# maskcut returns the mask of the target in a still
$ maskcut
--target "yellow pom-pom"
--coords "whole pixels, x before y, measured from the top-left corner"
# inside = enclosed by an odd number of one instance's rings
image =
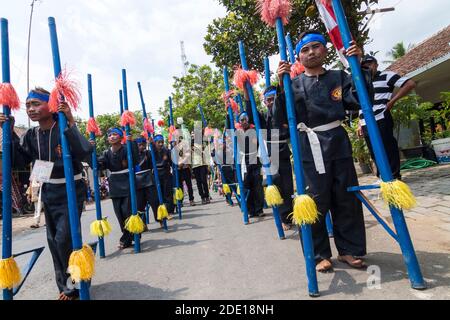
[[[21,274],[16,262],[13,257],[8,258],[0,260],[0,289],[7,289],[11,290],[19,285],[21,280]]]
[[[237,188],[236,193],[239,195],[241,195],[240,191],[240,187],[238,185]]]
[[[184,196],[183,191],[181,188],[177,188],[175,193],[175,197],[177,201],[182,201]]]
[[[223,190],[224,194],[228,195],[231,194],[231,190],[229,185],[227,184],[223,184]]]
[[[96,220],[91,223],[90,227],[90,231],[92,235],[102,238],[108,235],[112,230],[112,228],[110,224],[107,219],[108,218],[104,218],[101,220]]]
[[[137,214],[133,215],[132,215],[126,220],[125,225],[125,229],[129,231],[130,233],[135,234],[139,234],[143,232],[145,228],[144,222],[143,221],[141,217]]]
[[[157,220],[162,221],[164,219],[168,218],[168,211],[165,205],[163,204],[158,207],[157,214]]]
[[[407,184],[399,180],[395,180],[390,182],[380,182],[381,193],[384,200],[388,205],[395,207],[402,210],[404,209],[407,210],[413,208],[416,204],[416,200],[410,189]]]
[[[72,252],[70,256],[69,261],[68,271],[70,274],[73,281],[77,282],[84,281],[88,281],[92,279],[94,273],[95,261],[95,255],[92,249],[88,244],[84,244],[82,249]]]
[[[266,188],[265,189],[265,198],[267,205],[271,207],[276,206],[283,204],[283,199],[276,185],[271,185]]]
[[[310,196],[306,195],[297,195],[294,199],[293,213],[288,216],[292,216],[292,220],[294,224],[299,225],[307,224],[311,224],[315,223],[318,219],[318,212],[316,204],[314,200]]]

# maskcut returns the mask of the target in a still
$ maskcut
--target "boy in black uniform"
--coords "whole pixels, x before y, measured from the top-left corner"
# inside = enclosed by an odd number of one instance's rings
[[[137,144],[139,153],[138,156],[138,164],[136,167],[136,174],[135,172],[136,182],[137,208],[139,212],[145,212],[147,204],[148,203],[152,209],[156,221],[158,205],[157,191],[152,172],[152,160],[150,152],[147,148],[147,142],[145,138],[140,137],[134,140]],[[145,229],[148,230],[146,225]]]
[[[263,179],[261,173],[262,166],[257,154],[258,143],[255,130],[253,124],[250,124],[248,112],[242,112],[239,116],[239,123],[242,129],[236,131],[238,139],[239,153],[241,157],[241,163],[239,164],[242,168],[243,180],[244,187],[248,192],[247,201],[247,205],[249,217],[261,217],[265,214],[263,212],[264,202]]]
[[[125,229],[125,222],[131,214],[131,204],[129,178],[129,174],[127,154],[127,147],[121,143],[123,136],[123,131],[119,128],[112,128],[107,131],[108,141],[111,146],[108,150],[105,150],[98,160],[100,170],[108,169],[110,171],[109,182],[109,195],[112,200],[115,213],[119,223],[122,233],[119,244],[119,249],[124,249],[131,246],[133,241],[133,236],[129,231]],[[138,150],[136,144],[133,142],[133,156],[133,166],[137,165],[138,155]],[[127,136],[127,140],[132,138]]]
[[[159,134],[154,136],[154,149],[156,164],[158,172],[158,176],[160,181],[160,185],[163,198],[165,204],[169,214],[169,219],[171,219],[171,215],[174,213],[173,192],[173,186],[171,168],[172,162],[171,157],[171,153],[164,145],[164,137]],[[158,221],[161,225],[162,225],[162,221]]]
[[[267,111],[262,114],[258,112],[261,129],[267,130],[266,137],[268,155],[271,161],[271,171],[274,185],[278,188],[283,199],[283,204],[279,206],[279,211],[282,222],[283,229],[286,231],[290,229],[291,222],[289,221],[288,216],[293,211],[292,198],[294,191],[293,184],[292,167],[290,158],[291,154],[287,141],[289,133],[285,108],[280,108],[275,105],[276,87],[270,86],[264,90],[264,101]],[[247,105],[246,109],[249,115],[249,122],[254,124],[254,120],[251,105],[246,91],[244,91],[244,95]],[[273,152],[279,152],[276,157]]]
[[[319,214],[319,221],[312,225],[314,248],[317,264],[316,269],[320,272],[325,272],[332,269],[330,244],[325,222],[325,215],[329,209],[332,215],[334,238],[338,253],[338,260],[346,263],[355,268],[361,268],[365,265],[361,257],[366,254],[366,240],[362,206],[355,196],[347,191],[347,187],[359,185],[353,161],[351,144],[346,131],[340,124],[345,120],[346,110],[356,110],[360,108],[356,95],[352,88],[351,76],[343,71],[339,70],[326,70],[323,66],[324,60],[327,54],[326,41],[323,35],[315,31],[309,31],[302,34],[296,48],[297,54],[300,61],[305,68],[305,72],[292,80],[292,88],[294,93],[296,117],[300,133],[300,137],[306,192],[312,195],[318,207]],[[283,84],[282,79],[284,74],[290,72],[290,65],[282,60],[279,65],[278,74],[280,81],[280,85],[276,100],[277,107],[285,108],[285,97],[282,93]],[[347,56],[354,55],[362,56],[361,50],[353,43],[346,52]]]
[[[72,245],[65,180],[62,152],[58,123],[56,114],[52,114],[48,108],[49,92],[41,88],[36,88],[29,93],[26,102],[26,110],[30,120],[39,122],[39,126],[28,130],[20,143],[18,136],[14,132],[12,139],[12,163],[14,167],[25,167],[37,160],[53,162],[54,163],[49,182],[42,185],[42,199],[45,216],[48,246],[52,257],[57,285],[60,293],[59,300],[73,300],[78,298],[79,290],[66,285],[70,276],[67,272],[69,259],[73,249]],[[78,212],[80,217],[86,195],[86,186],[82,179],[83,166],[81,162],[89,158],[93,148],[79,131],[76,125],[69,106],[65,103],[61,103],[58,110],[66,115],[67,121],[67,127],[64,132],[68,142],[72,158]],[[5,116],[0,113],[0,123],[5,122]],[[12,117],[11,125],[13,129],[15,123]]]

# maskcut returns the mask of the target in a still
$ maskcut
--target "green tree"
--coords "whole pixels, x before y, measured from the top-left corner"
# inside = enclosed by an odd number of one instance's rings
[[[256,0],[218,0],[227,10],[227,16],[215,19],[208,25],[204,45],[206,53],[213,56],[213,62],[219,67],[227,66],[231,67],[240,64],[238,48],[238,41],[242,40],[246,46],[248,63],[250,68],[262,71],[264,57],[273,55],[279,52],[275,30],[262,22],[256,8]],[[327,35],[326,29],[319,16],[314,0],[292,0],[293,8],[289,24],[285,27],[285,31],[291,34],[293,43],[297,42],[299,33],[309,29],[316,29]],[[347,15],[348,22],[352,33],[360,46],[368,42],[369,28],[364,24],[365,16],[357,11],[363,3],[369,6],[378,2],[378,0],[353,0],[349,1],[343,1],[344,9]],[[329,50],[328,64],[337,58],[334,50]]]
[[[384,61],[384,63],[389,63],[391,64],[402,57],[410,50],[415,46],[411,44],[409,44],[407,48],[405,46],[403,42],[403,41],[394,45],[394,46],[386,55],[392,59]]]
[[[200,65],[191,64],[186,76],[180,77],[174,77],[174,82],[173,87],[175,91],[172,96],[173,102],[173,112],[175,125],[178,117],[182,117],[186,126],[189,130],[193,129],[195,121],[201,121],[201,116],[198,107],[198,103],[202,106],[208,125],[212,127],[223,128],[226,115],[224,103],[220,97],[224,91],[223,77],[222,72],[218,70],[214,70],[208,65]],[[167,125],[169,118],[169,104],[167,99],[158,112],[163,116]]]

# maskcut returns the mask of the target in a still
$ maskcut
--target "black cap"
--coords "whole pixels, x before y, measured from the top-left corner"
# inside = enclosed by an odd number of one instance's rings
[[[361,64],[373,62],[376,62],[377,64],[377,59],[373,56],[369,55],[365,55],[362,60]]]

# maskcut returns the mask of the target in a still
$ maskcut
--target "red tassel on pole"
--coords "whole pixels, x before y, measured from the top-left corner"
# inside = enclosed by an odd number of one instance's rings
[[[292,65],[291,70],[291,74],[290,72],[291,79],[295,78],[296,77],[305,71],[305,69],[303,65],[298,61],[297,61]]]
[[[8,106],[11,110],[19,110],[20,108],[20,101],[18,96],[13,86],[9,83],[0,83],[0,105]]]
[[[155,132],[154,131],[154,129],[152,125],[149,121],[148,118],[146,118],[144,119],[143,128],[144,126],[144,131],[151,133]]]
[[[96,122],[95,118],[91,117],[88,121],[87,126],[87,132],[96,134],[94,135],[96,136],[100,136],[102,135],[101,131]]]
[[[260,13],[263,21],[269,25],[273,27],[275,26],[277,18],[281,18],[284,25],[288,23],[290,13],[292,8],[291,1],[287,0],[258,0],[257,5],[257,9]]]
[[[77,110],[81,100],[81,96],[78,87],[77,83],[69,78],[69,72],[63,70],[55,81],[55,86],[50,95],[49,102],[49,110],[54,113],[58,111],[58,107],[62,101],[61,97],[64,97],[64,99],[68,104],[71,109]]]
[[[121,117],[121,126],[124,127],[127,125],[134,126],[136,125],[136,120],[134,115],[131,111],[127,110],[125,111],[124,111]]]
[[[234,70],[234,83],[239,89],[244,90],[245,86],[245,83],[248,81],[252,86],[258,82],[259,76],[258,72],[254,70],[247,71],[242,69],[243,68],[239,68]]]

